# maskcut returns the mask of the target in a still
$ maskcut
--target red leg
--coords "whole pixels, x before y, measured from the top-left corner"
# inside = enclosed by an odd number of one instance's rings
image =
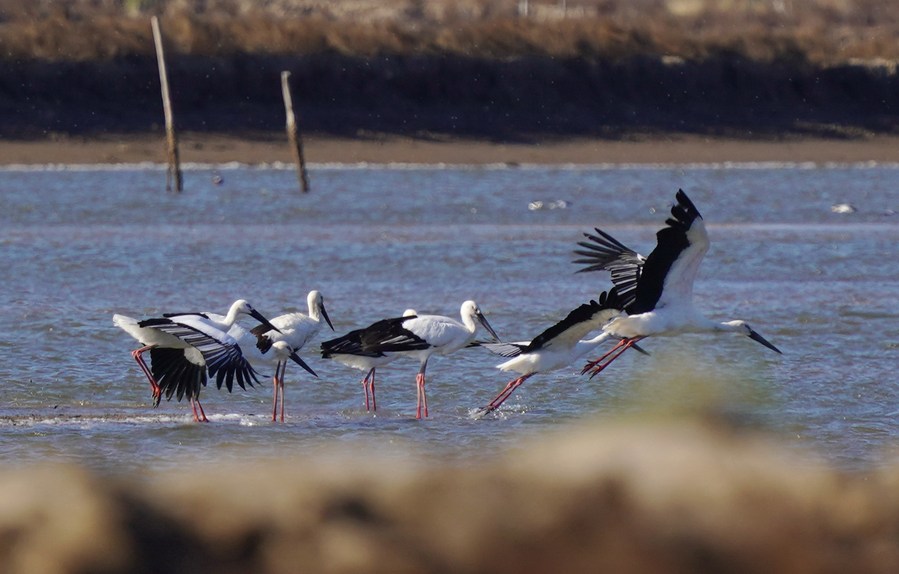
[[[377,408],[375,393],[375,367],[373,367],[370,372],[369,385],[371,396],[372,406],[372,410],[376,412]]]
[[[629,339],[623,339],[607,353],[595,361],[589,361],[582,370],[581,374],[591,373],[590,377],[591,379],[602,371],[629,348],[645,337],[636,337]],[[608,359],[603,363],[602,361]]]
[[[625,344],[626,339],[621,339],[612,349],[601,357],[595,360],[588,361],[584,367],[581,372],[582,375],[586,373],[590,370],[595,367],[617,350]]]
[[[368,381],[374,369],[372,369],[364,377],[361,382],[363,389],[365,393],[365,405],[366,411],[370,411],[370,405],[369,390]]]
[[[535,373],[529,373],[513,380],[509,382],[506,386],[489,404],[478,411],[478,415],[482,416],[497,409],[521,384]]]
[[[155,347],[157,345],[147,345],[131,352],[132,356],[136,361],[150,383],[153,400],[153,406],[158,408],[161,398],[161,390],[152,373],[142,358],[143,353]]]
[[[276,417],[278,402],[278,366],[276,366],[276,370],[273,379],[273,402],[272,421],[275,422],[276,421]]]
[[[422,419],[422,409],[425,417],[428,417],[427,399],[425,389],[425,375],[421,372],[416,375],[416,382],[418,390],[418,395],[416,415],[416,419]]]
[[[279,385],[278,389],[280,401],[280,420],[283,424],[285,417],[285,412],[284,389],[284,379],[286,368],[286,361],[281,363],[281,370],[279,380]]]
[[[208,418],[207,418],[198,398],[197,399],[191,398],[191,406],[194,414],[195,422],[209,422]]]

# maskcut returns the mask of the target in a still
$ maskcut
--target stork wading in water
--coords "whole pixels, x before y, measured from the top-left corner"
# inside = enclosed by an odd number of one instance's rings
[[[396,354],[418,359],[421,365],[416,376],[417,396],[416,418],[428,417],[427,397],[425,390],[426,379],[425,374],[429,358],[433,355],[448,355],[470,344],[473,340],[479,324],[485,328],[495,340],[499,339],[475,302],[468,300],[463,303],[460,310],[461,322],[446,316],[432,315],[419,315],[402,319],[394,322],[378,336],[364,345],[364,350],[373,353]]]
[[[596,234],[584,234],[588,241],[578,242],[583,249],[574,252],[581,257],[573,262],[586,265],[580,272],[608,270],[620,296],[623,314],[611,320],[603,329],[604,333],[622,339],[614,348],[598,359],[590,361],[584,366],[582,373],[598,374],[626,350],[645,337],[663,335],[668,336],[689,333],[737,333],[745,336],[780,354],[780,350],[760,335],[743,320],[721,322],[712,321],[700,313],[693,305],[693,284],[700,264],[709,247],[709,239],[702,216],[683,190],[678,190],[670,218],[666,220],[666,226],[657,232],[657,245],[648,257],[644,257],[600,230],[595,228]]]
[[[481,418],[487,414],[494,411],[526,380],[535,374],[548,372],[566,367],[594,349],[612,336],[606,332],[601,332],[591,339],[582,339],[588,334],[601,328],[610,321],[624,313],[615,287],[607,292],[603,292],[598,299],[581,305],[569,313],[564,319],[545,330],[528,343],[480,343],[484,347],[496,354],[510,358],[496,367],[501,370],[517,372],[521,375],[508,383],[504,388],[490,403],[474,412],[472,418]],[[637,351],[646,352],[636,346]]]
[[[175,395],[179,401],[186,395],[190,401],[195,420],[199,422],[209,422],[199,401],[200,388],[206,385],[207,375],[215,377],[219,389],[224,383],[231,392],[234,380],[243,388],[248,384],[258,383],[255,372],[245,358],[235,338],[227,333],[240,315],[249,315],[268,328],[276,328],[245,300],[234,301],[226,316],[203,313],[169,313],[160,317],[141,320],[118,314],[113,315],[113,323],[144,345],[133,351],[132,355],[150,382],[154,407],[158,406],[163,394],[169,399]],[[150,351],[152,370],[144,361],[143,354]]]
[[[283,383],[286,372],[287,361],[291,360],[312,375],[318,377],[314,370],[295,353],[307,339],[302,333],[298,334],[297,325],[305,315],[298,313],[291,313],[275,317],[270,321],[279,331],[272,330],[262,325],[248,331],[239,325],[234,325],[228,333],[237,340],[247,359],[254,368],[273,367],[274,373],[272,377],[273,387],[273,401],[272,422],[277,421],[278,406],[280,402],[280,420],[284,423],[285,415]],[[299,347],[292,347],[295,343]]]
[[[386,334],[394,331],[406,320],[417,316],[416,310],[408,309],[399,317],[379,320],[364,328],[353,330],[342,336],[321,343],[321,357],[331,359],[350,367],[367,372],[361,382],[365,395],[365,406],[367,411],[377,411],[377,406],[375,391],[375,377],[376,369],[391,362],[400,356],[395,353],[387,353],[379,351],[365,351],[366,344],[376,344],[384,339]]]
[[[333,326],[325,307],[323,297],[318,290],[308,292],[307,299],[308,315],[301,313],[287,313],[270,319],[270,326],[260,325],[248,331],[236,324],[229,333],[238,340],[248,359],[253,366],[274,365],[275,371],[273,378],[273,411],[272,420],[276,422],[279,402],[281,406],[279,419],[284,423],[284,390],[283,386],[287,358],[290,358],[313,376],[318,376],[302,359],[283,356],[271,352],[274,342],[284,341],[295,353],[299,351],[320,332],[325,322],[333,330]]]

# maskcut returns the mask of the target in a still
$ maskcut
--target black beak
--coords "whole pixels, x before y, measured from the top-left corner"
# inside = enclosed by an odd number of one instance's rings
[[[781,351],[756,332],[750,329],[749,338],[780,354],[784,354]]]
[[[485,316],[479,311],[478,311],[476,315],[478,320],[481,324],[490,334],[495,342],[502,342],[488,322]]]
[[[254,309],[250,311],[250,316],[252,317],[268,328],[269,330],[273,330],[280,333],[282,332],[273,325],[263,316],[257,311]]]
[[[329,326],[332,330],[333,331],[334,331],[334,327],[333,326],[326,310],[323,303],[322,303],[321,307],[321,311],[322,315]]]
[[[316,373],[295,353],[297,352],[292,352],[289,356],[290,359],[311,374],[316,377],[318,377]]]

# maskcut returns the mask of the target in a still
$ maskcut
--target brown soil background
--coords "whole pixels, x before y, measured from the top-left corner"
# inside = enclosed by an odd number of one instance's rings
[[[762,162],[815,162],[820,163],[899,162],[899,136],[875,136],[853,139],[794,138],[786,141],[753,141],[679,134],[637,140],[557,139],[531,143],[502,143],[454,138],[435,141],[388,135],[351,139],[317,136],[305,138],[304,146],[307,163],[442,163],[453,164],[528,163],[551,164],[647,163]],[[57,138],[53,140],[0,140],[0,164],[77,164],[166,162],[165,143],[162,135],[105,136],[97,138]],[[189,132],[180,136],[180,161],[218,164],[230,162],[261,164],[277,162],[292,163],[293,159],[285,137],[277,134],[247,138]]]

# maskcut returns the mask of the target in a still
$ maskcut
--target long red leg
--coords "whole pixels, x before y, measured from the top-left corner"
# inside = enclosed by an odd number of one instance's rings
[[[280,404],[281,422],[284,422],[284,413],[283,380],[286,369],[286,362],[279,362],[276,366],[275,373],[273,377],[273,404],[272,421],[277,422],[278,405],[280,399]]]
[[[365,393],[365,405],[366,411],[370,411],[370,402],[368,381],[371,376],[374,369],[371,369],[364,377],[361,382],[363,389]]]
[[[161,390],[152,373],[142,358],[143,353],[155,347],[157,345],[147,345],[131,352],[132,356],[136,361],[147,378],[150,383],[153,400],[153,406],[158,408],[161,398]]]
[[[425,389],[425,375],[421,372],[416,375],[416,382],[418,390],[418,395],[416,415],[417,420],[422,418],[422,409],[424,413],[424,417],[428,417],[427,399]]]
[[[201,405],[199,399],[192,398],[190,399],[195,421],[196,422],[209,422]]]
[[[284,378],[286,370],[286,361],[281,363],[281,370],[279,380],[279,386],[280,410],[280,420],[283,424],[285,417],[285,412],[284,389]]]
[[[629,348],[645,337],[637,337],[629,339],[623,339],[607,353],[595,361],[589,361],[582,370],[581,375],[590,372],[591,379],[602,371]],[[604,363],[602,361],[608,358]]]
[[[509,382],[506,386],[489,404],[478,411],[478,415],[483,415],[495,410],[526,380],[535,373],[529,373],[513,380]]]
[[[418,389],[417,414],[416,419],[422,419],[422,407],[424,412],[424,417],[428,417],[427,399],[425,389],[425,374],[427,366],[427,358],[425,358],[421,365],[420,369],[416,376],[416,382]]]
[[[377,368],[373,367],[370,372],[369,385],[371,396],[372,406],[372,410],[375,411],[377,410],[377,406],[375,394],[375,372]]]
[[[586,363],[581,372],[582,375],[586,373],[604,360],[621,347],[625,344],[626,339],[622,339],[609,351],[601,357],[595,360],[591,360]]]
[[[277,364],[275,373],[273,377],[273,402],[272,421],[275,422],[278,403],[278,369],[279,365]]]

